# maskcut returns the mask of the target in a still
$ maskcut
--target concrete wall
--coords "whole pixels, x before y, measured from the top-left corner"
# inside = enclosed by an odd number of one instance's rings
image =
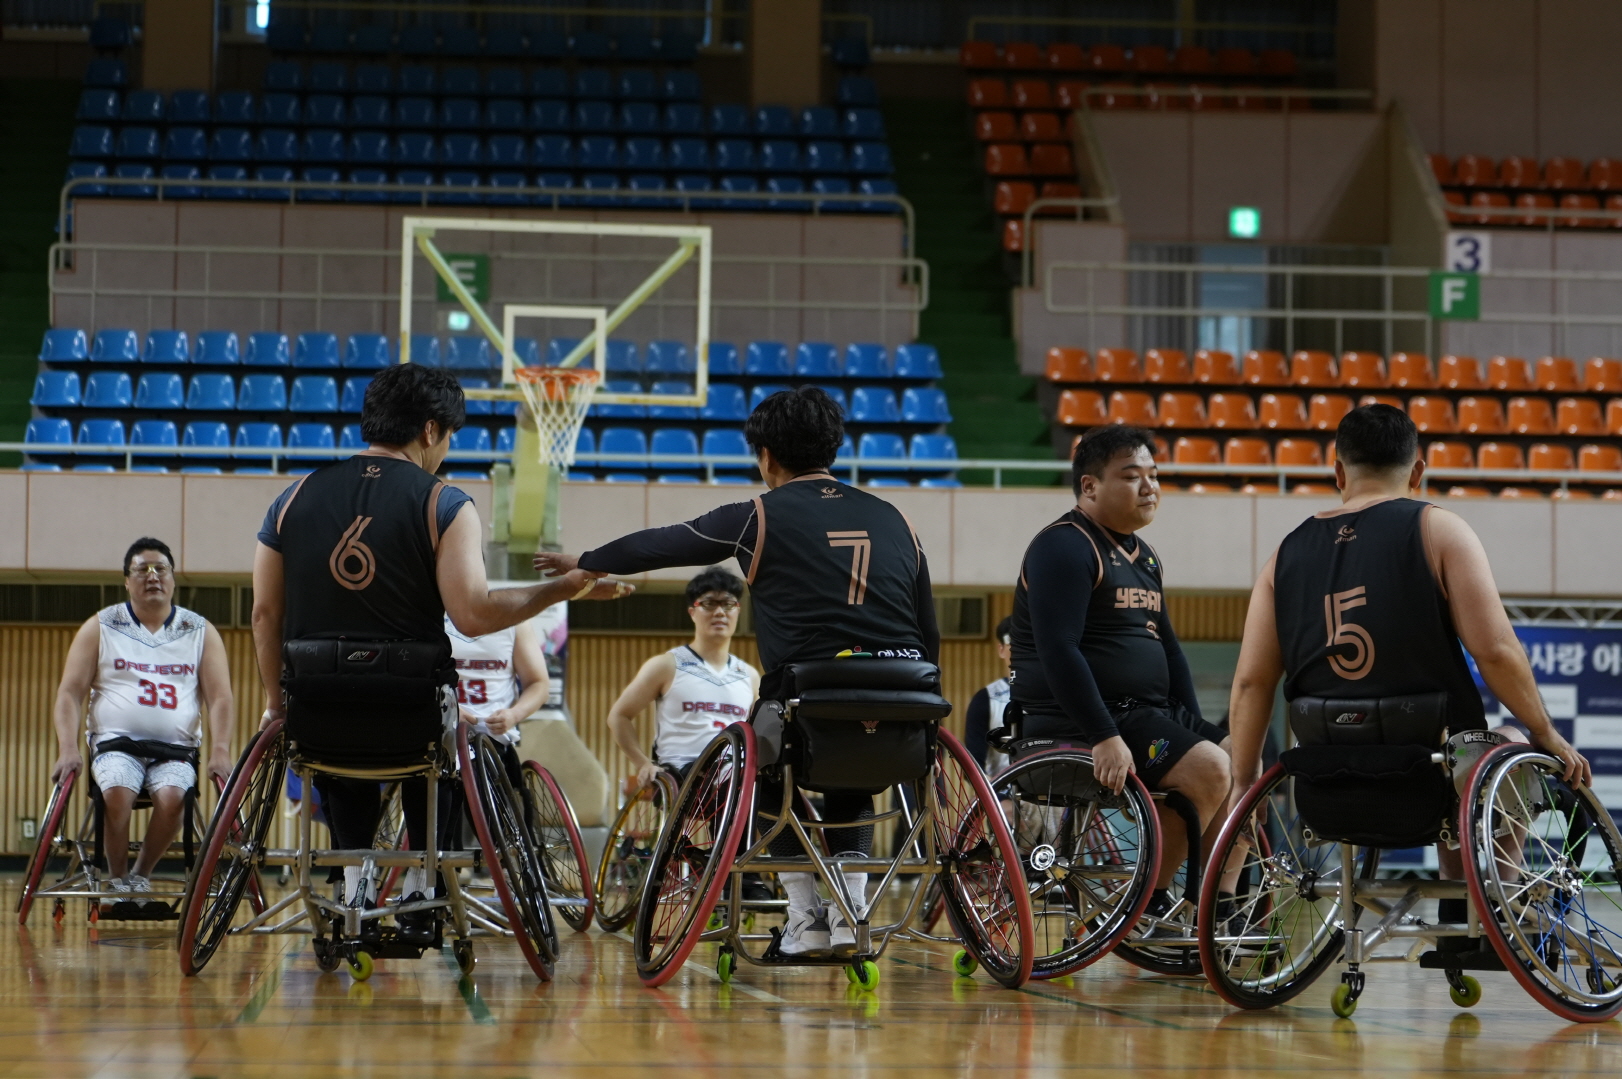
[[[1014,329],[1021,373],[1039,376],[1044,370],[1046,350],[1054,346],[1096,347],[1117,344],[1125,340],[1125,319],[1120,316],[1105,316],[1092,321],[1082,316],[1050,313],[1046,308],[1043,285],[1048,264],[1061,261],[1124,262],[1128,253],[1128,232],[1126,226],[1094,222],[1044,221],[1033,221],[1032,287],[1012,290]],[[1091,277],[1091,294],[1097,303],[1119,305],[1127,301],[1125,272],[1098,272]],[[1054,276],[1055,301],[1066,304],[1086,302],[1090,283],[1086,274],[1061,271]]]
[[[1481,322],[1447,322],[1441,324],[1442,351],[1476,356],[1482,359],[1495,355],[1534,357],[1553,354],[1582,358],[1590,356],[1622,356],[1622,326],[1563,326],[1549,322],[1527,325],[1490,322],[1493,316],[1511,315],[1551,316],[1563,313],[1574,316],[1592,315],[1613,318],[1622,310],[1622,281],[1574,281],[1522,280],[1489,275],[1481,280]],[[1493,274],[1517,270],[1622,272],[1622,236],[1591,232],[1514,230],[1490,230]]]

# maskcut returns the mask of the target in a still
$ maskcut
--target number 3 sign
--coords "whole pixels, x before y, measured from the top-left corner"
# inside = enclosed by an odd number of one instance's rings
[[[1486,274],[1491,272],[1491,233],[1485,232],[1452,231],[1448,233],[1445,241],[1444,262],[1447,272]]]

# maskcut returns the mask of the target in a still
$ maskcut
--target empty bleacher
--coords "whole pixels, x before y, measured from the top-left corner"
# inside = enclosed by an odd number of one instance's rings
[[[1508,227],[1610,229],[1622,227],[1622,160],[1602,157],[1589,162],[1570,157],[1555,157],[1542,161],[1529,157],[1511,156],[1498,161],[1482,155],[1463,155],[1455,159],[1433,153],[1427,157],[1433,174],[1442,188],[1450,223]],[[1607,211],[1611,216],[1587,216],[1582,211]]]

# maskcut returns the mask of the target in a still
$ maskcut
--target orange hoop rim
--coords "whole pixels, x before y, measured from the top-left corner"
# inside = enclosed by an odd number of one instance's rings
[[[569,368],[559,367],[529,366],[515,368],[513,373],[516,380],[535,384],[552,383],[576,384],[599,381],[601,374],[592,368],[584,367]]]

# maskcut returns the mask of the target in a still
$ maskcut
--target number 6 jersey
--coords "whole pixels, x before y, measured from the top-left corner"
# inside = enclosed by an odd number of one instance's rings
[[[490,733],[484,721],[497,711],[512,705],[520,692],[513,664],[514,645],[517,629],[513,627],[475,638],[464,636],[446,616],[443,626],[450,640],[459,679],[457,691],[459,705],[480,720],[477,729],[486,734]],[[520,738],[516,726],[502,737],[505,741],[516,744]]]
[[[199,746],[201,729],[198,701],[198,677],[205,641],[206,620],[195,613],[175,605],[167,621],[154,634],[146,629],[126,602],[99,611],[99,659],[89,705],[89,727],[93,743],[120,736],[140,740],[149,739],[177,745]]]

